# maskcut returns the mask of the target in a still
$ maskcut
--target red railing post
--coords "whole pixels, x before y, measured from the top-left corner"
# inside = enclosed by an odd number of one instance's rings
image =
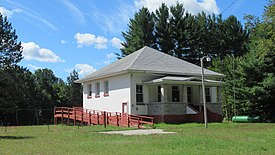
[[[119,116],[116,111],[116,125],[119,126]]]
[[[91,111],[89,111],[89,119],[88,124],[91,125]]]
[[[74,127],[76,124],[76,112],[75,108],[73,108],[74,118]]]
[[[54,125],[57,125],[57,120],[56,111],[56,107],[54,107]]]
[[[125,115],[127,116],[127,122],[129,128],[130,126],[130,115],[129,114]]]
[[[101,124],[100,123],[99,118],[99,113],[97,111],[97,125]]]
[[[62,127],[63,125],[63,108],[61,108],[61,117]]]
[[[83,109],[81,109],[81,127],[83,124]]]
[[[67,124],[69,127],[70,123],[70,109],[68,107],[68,117]]]
[[[107,124],[106,117],[106,111],[104,111],[103,114],[103,119],[104,127],[105,129]]]

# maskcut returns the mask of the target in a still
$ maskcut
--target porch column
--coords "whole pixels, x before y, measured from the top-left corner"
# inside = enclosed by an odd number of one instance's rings
[[[162,112],[162,118],[161,116],[162,122],[165,122],[165,117],[164,119],[165,111],[165,102],[166,104],[168,100],[167,97],[167,85],[163,84],[161,86],[161,101],[162,105],[161,106],[162,110],[161,114]]]
[[[219,86],[217,88],[217,103],[222,103],[222,88],[223,87]]]
[[[161,101],[162,103],[166,103],[167,101],[167,85],[163,84],[161,86]]]
[[[188,102],[187,99],[187,87],[188,86],[184,85],[183,84],[182,89],[183,103],[187,103]]]
[[[184,92],[183,89],[183,85],[179,85],[179,99],[180,103],[183,103],[183,99],[184,95],[183,97]]]

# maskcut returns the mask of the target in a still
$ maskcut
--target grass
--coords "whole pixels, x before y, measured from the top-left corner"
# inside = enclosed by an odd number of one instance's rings
[[[189,124],[172,125],[168,124],[157,124],[156,128],[165,129],[163,130],[177,132],[176,134],[158,135],[142,135],[134,136],[112,135],[97,133],[101,131],[118,130],[129,130],[129,128],[112,127],[108,126],[106,129],[102,126],[86,126],[82,127],[72,126],[49,126],[49,132],[47,126],[34,126],[8,127],[6,133],[4,127],[0,127],[0,154],[79,154],[83,155],[88,154],[143,154],[166,154],[164,155],[175,154],[275,154],[275,124],[243,124],[221,123],[210,123],[208,129],[204,128],[203,124],[198,124],[193,123]]]

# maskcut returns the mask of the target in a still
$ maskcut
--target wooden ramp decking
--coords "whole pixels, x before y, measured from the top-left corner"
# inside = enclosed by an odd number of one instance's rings
[[[105,127],[108,125],[114,126],[133,127],[143,128],[143,124],[147,124],[153,127],[153,117],[144,116],[138,115],[134,115],[125,113],[115,112],[110,112],[94,110],[80,108],[76,107],[72,108],[66,107],[55,107],[54,110],[54,124],[58,124],[59,120],[62,124],[66,124],[69,125],[73,123],[73,125],[79,124],[84,125],[104,125]]]

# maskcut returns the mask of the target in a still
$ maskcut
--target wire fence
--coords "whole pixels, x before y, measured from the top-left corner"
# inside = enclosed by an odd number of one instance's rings
[[[16,109],[4,108],[0,108],[0,126],[13,126],[32,125],[49,125],[55,123],[53,122],[54,118],[54,109]]]

